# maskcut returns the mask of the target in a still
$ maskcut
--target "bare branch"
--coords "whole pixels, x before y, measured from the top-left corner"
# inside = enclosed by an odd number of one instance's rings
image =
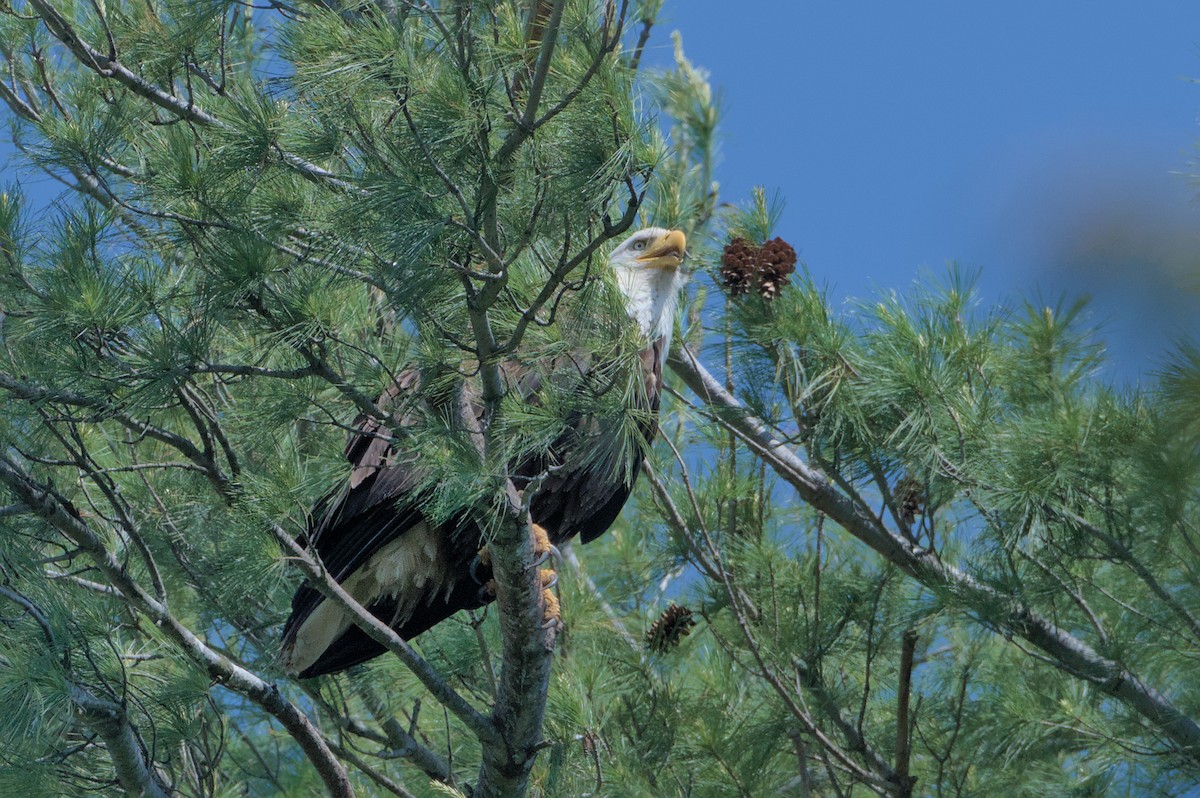
[[[911,754],[910,737],[910,697],[914,656],[917,639],[916,631],[908,628],[903,635],[897,698],[895,773],[901,787],[899,794],[902,798],[912,798],[914,780],[909,775]]]
[[[555,48],[558,40],[558,31],[566,4],[566,0],[555,0],[541,33],[540,50],[532,79],[524,112],[516,127],[509,135],[496,154],[496,162],[505,163],[535,130],[534,124]],[[542,3],[534,3],[534,16]]]
[[[352,750],[326,738],[327,743],[332,751],[340,757],[353,765],[376,784],[391,793],[402,798],[415,798],[414,794],[376,768],[367,763],[365,759],[357,754]]]
[[[396,717],[390,714],[371,684],[364,683],[356,685],[365,705],[378,722],[386,735],[386,742],[389,748],[386,753],[388,757],[402,757],[408,759],[419,767],[426,775],[435,780],[450,785],[454,785],[454,775],[448,762],[428,747],[420,743],[415,737],[416,731],[416,712],[413,713],[412,730],[406,730]]]
[[[25,505],[20,503],[12,504],[0,506],[0,518],[27,514],[31,512],[29,508]]]

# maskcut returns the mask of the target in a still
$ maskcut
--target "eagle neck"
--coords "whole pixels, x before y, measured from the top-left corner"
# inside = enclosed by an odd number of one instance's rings
[[[651,342],[660,342],[661,361],[665,362],[671,341],[678,298],[684,277],[680,271],[668,269],[622,271],[619,275],[622,290],[627,296],[629,317],[637,323],[643,335]]]

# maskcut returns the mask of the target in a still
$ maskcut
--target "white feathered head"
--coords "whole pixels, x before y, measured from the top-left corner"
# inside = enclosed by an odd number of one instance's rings
[[[682,231],[651,227],[635,232],[613,250],[610,259],[618,284],[625,298],[627,311],[631,319],[638,323],[643,333],[651,340],[665,337],[669,343],[673,325],[674,314],[680,290],[686,282],[686,276],[680,267],[686,256],[686,237]]]

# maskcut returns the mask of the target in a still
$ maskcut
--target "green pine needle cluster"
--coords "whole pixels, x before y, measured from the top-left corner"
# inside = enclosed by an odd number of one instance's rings
[[[337,676],[292,681],[277,663],[280,628],[301,577],[280,538],[303,536],[314,510],[347,477],[346,434],[371,418],[421,461],[412,499],[435,522],[469,518],[500,540],[514,525],[507,478],[574,430],[591,436],[570,463],[637,486],[620,519],[596,544],[567,550],[557,568],[562,617],[548,689],[521,696],[539,722],[511,795],[1187,795],[1200,771],[1200,686],[1193,674],[1200,624],[1196,514],[1200,491],[1200,354],[1189,342],[1167,357],[1161,378],[1118,389],[1105,378],[1103,348],[1083,304],[1030,298],[988,309],[961,268],[839,309],[803,268],[774,299],[722,296],[718,254],[730,238],[769,239],[782,201],[759,189],[739,211],[717,200],[718,97],[676,39],[674,68],[647,73],[642,49],[660,45],[657,0],[411,3],[22,2],[0,4],[3,120],[22,157],[0,200],[0,794],[40,795],[494,795],[498,744],[390,654]],[[625,233],[649,223],[685,230],[694,277],[680,313],[657,439],[641,473],[635,460],[647,422],[639,339],[605,263]],[[411,642],[438,678],[484,719],[500,713],[514,638],[495,607],[456,616]],[[671,604],[686,608],[697,625],[668,646],[648,647],[645,633]],[[49,208],[30,203],[19,184],[32,175],[56,177],[64,192]],[[732,394],[695,390],[684,348]],[[381,412],[375,400],[401,377],[419,374],[415,389]],[[458,411],[464,394],[482,411],[472,420]]]

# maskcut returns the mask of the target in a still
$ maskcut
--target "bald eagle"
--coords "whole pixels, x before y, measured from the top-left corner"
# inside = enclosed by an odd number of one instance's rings
[[[305,537],[306,545],[318,554],[330,574],[361,604],[409,640],[460,610],[479,608],[494,598],[481,584],[479,555],[484,534],[466,512],[437,521],[426,511],[428,487],[419,452],[408,449],[374,418],[360,418],[345,450],[352,469],[347,481],[315,507]],[[556,546],[578,535],[585,544],[602,534],[614,522],[632,490],[646,447],[656,434],[663,368],[672,332],[675,306],[684,280],[680,267],[685,256],[686,237],[679,231],[648,227],[630,236],[612,251],[609,261],[623,305],[644,346],[637,359],[634,398],[637,433],[614,444],[608,427],[577,412],[548,450],[509,464],[515,485],[537,491],[528,499],[535,532],[542,531]],[[340,671],[384,653],[386,649],[353,624],[349,616],[307,583],[297,590],[283,632],[280,659],[285,670],[301,679]],[[422,379],[418,370],[407,370],[382,395],[377,404],[400,428],[412,422],[405,416]],[[529,404],[538,404],[545,387],[539,375],[511,359],[500,366],[509,388]],[[612,371],[611,364],[595,362],[587,352],[568,355],[573,371],[582,378]]]

